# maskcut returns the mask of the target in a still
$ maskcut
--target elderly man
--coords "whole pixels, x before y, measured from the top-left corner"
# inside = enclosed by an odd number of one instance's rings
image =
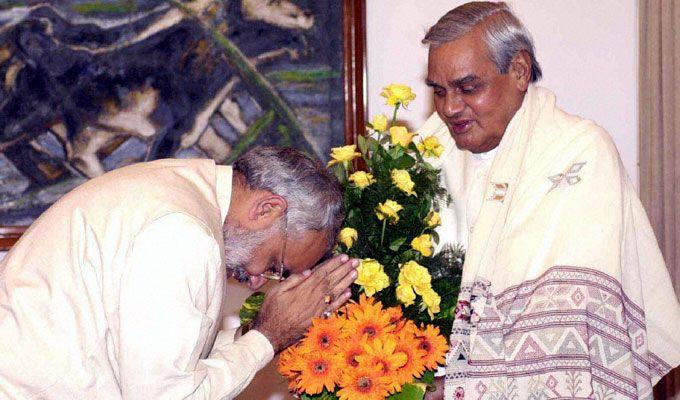
[[[462,242],[468,247],[446,370],[444,398],[587,398],[628,399],[651,398],[653,384],[680,362],[680,309],[649,222],[609,135],[594,123],[557,109],[554,94],[533,84],[542,76],[529,33],[504,3],[476,2],[463,5],[444,15],[427,33],[423,42],[429,46],[427,84],[433,88],[436,112],[420,131],[421,136],[436,135],[446,148],[441,158],[444,182],[453,197],[453,208],[443,211],[442,242]],[[431,398],[441,398],[441,392],[427,395]]]
[[[212,160],[162,160],[125,167],[90,181],[63,197],[37,220],[0,264],[0,399],[48,398],[53,399],[222,399],[235,397],[274,355],[300,338],[312,318],[337,308],[349,298],[349,286],[356,276],[356,262],[341,254],[310,272],[311,267],[330,250],[342,221],[342,192],[337,182],[320,163],[293,149],[257,148],[240,157],[232,167],[215,165]],[[228,273],[258,289],[269,278],[291,277],[269,290],[259,315],[249,332],[220,332],[220,312]]]

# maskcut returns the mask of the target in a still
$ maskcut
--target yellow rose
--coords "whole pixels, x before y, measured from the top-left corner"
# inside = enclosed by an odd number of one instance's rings
[[[362,171],[357,171],[349,176],[349,181],[354,183],[358,188],[363,189],[368,186],[375,182],[372,174]]]
[[[430,316],[430,318],[434,318],[434,314],[440,312],[440,306],[441,298],[434,290],[430,288],[430,289],[425,291],[421,294],[424,305],[427,307],[428,313]]]
[[[400,145],[405,148],[411,143],[415,134],[413,133],[409,133],[406,127],[400,126],[394,126],[389,128],[390,138],[392,145]]]
[[[366,295],[371,296],[377,292],[389,286],[389,278],[385,273],[382,265],[377,261],[373,259],[363,259],[357,268],[358,276],[354,283],[361,285],[364,288]]]
[[[411,88],[408,86],[394,83],[384,88],[380,95],[386,99],[386,104],[392,106],[399,104],[406,106],[408,106],[409,102],[415,99],[415,94],[413,94]]]
[[[420,252],[424,256],[429,258],[432,254],[432,243],[430,234],[423,234],[413,239],[411,243],[411,247],[415,250]]]
[[[431,277],[427,269],[414,261],[408,261],[401,266],[398,280],[400,285],[407,285],[414,286],[417,292],[421,288],[430,288]]]
[[[413,304],[416,297],[415,293],[413,290],[412,286],[408,285],[403,285],[399,284],[396,289],[396,295],[397,299],[407,307]]]
[[[438,226],[441,225],[441,220],[440,216],[437,212],[433,211],[431,211],[427,216],[425,221],[429,228],[433,228]]]
[[[353,228],[349,227],[345,227],[339,232],[338,240],[345,245],[347,249],[351,248],[358,237],[358,232]]]
[[[329,161],[327,165],[329,167],[337,163],[342,162],[347,162],[352,160],[357,157],[361,156],[362,153],[356,152],[356,145],[346,145],[348,146],[337,147],[331,149],[331,156],[332,160]]]
[[[398,211],[402,211],[403,207],[395,201],[387,199],[384,203],[379,203],[376,209],[376,214],[379,220],[384,220],[385,218],[392,219],[392,224],[395,224],[399,219]]]
[[[371,124],[373,128],[373,130],[378,131],[385,131],[387,128],[388,121],[386,116],[383,114],[378,114],[371,120]]]
[[[426,157],[439,157],[442,153],[444,151],[444,147],[438,141],[437,137],[433,136],[427,136],[421,143],[417,144],[418,151]]]
[[[391,175],[392,181],[395,186],[408,195],[414,195],[417,194],[413,191],[414,183],[411,179],[410,174],[405,170],[392,170]]]

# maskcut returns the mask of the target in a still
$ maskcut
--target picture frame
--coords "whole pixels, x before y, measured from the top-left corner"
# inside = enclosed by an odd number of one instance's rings
[[[365,0],[342,0],[342,73],[341,80],[344,118],[343,125],[344,136],[341,142],[347,144],[355,144],[357,135],[364,131],[365,121],[365,77],[366,73],[365,64]],[[24,224],[15,226],[0,225],[0,251],[7,251],[12,247],[28,227]],[[7,147],[5,141],[5,148],[0,141],[0,152]],[[129,0],[120,4],[129,4]],[[294,4],[295,0],[290,0]],[[181,2],[176,2],[181,6]]]

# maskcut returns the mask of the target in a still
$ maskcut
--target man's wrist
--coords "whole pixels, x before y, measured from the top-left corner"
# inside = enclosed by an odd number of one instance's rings
[[[276,335],[275,332],[270,331],[262,321],[258,315],[252,323],[249,330],[256,330],[265,337],[269,341],[273,348],[276,355],[282,350],[283,350],[280,335]]]

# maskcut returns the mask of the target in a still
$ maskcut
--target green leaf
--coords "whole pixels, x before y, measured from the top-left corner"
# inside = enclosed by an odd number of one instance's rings
[[[332,393],[330,393],[326,390],[324,389],[322,393],[314,395],[309,395],[305,393],[301,394],[300,398],[303,400],[337,400],[338,398],[337,396]]]
[[[425,372],[424,372],[423,376],[419,379],[420,381],[429,385],[434,385],[434,371],[430,370],[429,370]]]
[[[404,384],[401,391],[392,395],[388,397],[388,400],[423,400],[425,393],[425,391],[419,387],[413,384]]]
[[[434,230],[430,232],[431,237],[435,244],[438,244],[440,240],[439,234],[435,231]]]
[[[244,303],[239,312],[239,318],[242,325],[249,323],[254,320],[258,313],[261,307],[265,297],[265,293],[261,292],[255,292],[246,299]]]
[[[357,143],[360,150],[362,154],[366,154],[367,147],[366,138],[362,135],[357,135]]]
[[[395,145],[397,146],[391,147],[388,151],[388,153],[392,159],[396,160],[404,155],[404,148],[399,145]]]
[[[398,158],[394,159],[393,165],[395,168],[402,169],[407,169],[414,165],[415,161],[411,156],[404,154]]]
[[[345,184],[346,182],[346,174],[344,168],[341,164],[336,164],[333,168],[333,172],[334,174],[341,183]]]
[[[399,247],[406,242],[407,238],[408,237],[402,237],[396,239],[391,242],[389,248],[394,251],[398,251]]]

